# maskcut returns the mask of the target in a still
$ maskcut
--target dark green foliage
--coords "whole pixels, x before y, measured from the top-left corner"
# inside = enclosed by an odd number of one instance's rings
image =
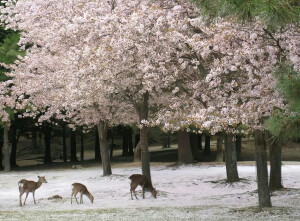
[[[244,22],[250,21],[254,21],[254,20],[263,22],[266,26],[273,27],[284,26],[285,24],[292,23],[299,23],[300,8],[298,0],[213,0],[192,0],[192,2],[196,2],[198,4],[200,12],[208,19],[214,19],[219,17],[224,18],[230,18],[234,17]]]
[[[20,36],[19,33],[4,30],[0,29],[0,61],[1,63],[10,64],[14,62],[20,54],[22,57],[25,53],[25,51],[21,51],[19,45],[17,44],[19,40]],[[1,66],[0,67],[0,81],[4,81],[8,79],[8,78],[4,73],[8,71],[8,70]]]
[[[291,67],[286,65],[282,67],[275,73],[278,79],[278,83],[277,87],[280,92],[285,98],[291,114],[288,114],[281,110],[274,111],[272,116],[266,122],[266,128],[270,131],[273,136],[280,136],[284,139],[291,139],[296,137],[300,137],[300,78],[299,74],[294,71]]]

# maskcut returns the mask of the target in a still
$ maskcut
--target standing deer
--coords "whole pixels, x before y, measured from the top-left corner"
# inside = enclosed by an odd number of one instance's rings
[[[94,200],[94,198],[90,192],[88,191],[86,186],[80,183],[73,183],[72,186],[73,186],[72,190],[71,199],[71,203],[72,205],[72,200],[73,196],[75,197],[77,204],[78,202],[76,195],[79,193],[80,193],[80,204],[83,204],[83,198],[82,200],[83,195],[86,195],[90,200],[92,204]]]
[[[25,179],[21,179],[18,183],[20,195],[20,206],[22,206],[22,196],[26,191],[26,195],[23,206],[24,205],[25,205],[26,200],[30,191],[31,193],[32,191],[34,202],[36,205],[35,197],[35,193],[36,189],[38,189],[42,184],[43,183],[47,183],[45,176],[38,176],[38,179],[40,179],[36,182],[34,181],[30,181]]]
[[[143,192],[143,199],[145,198],[144,196],[145,192],[145,188],[149,189],[152,194],[153,197],[156,198],[157,192],[153,187],[151,182],[150,181],[146,176],[139,174],[134,174],[129,177],[129,178],[131,181],[131,189],[130,187],[131,198],[133,200],[132,192],[136,198],[137,199],[138,199],[136,195],[135,190],[139,184],[142,188]]]

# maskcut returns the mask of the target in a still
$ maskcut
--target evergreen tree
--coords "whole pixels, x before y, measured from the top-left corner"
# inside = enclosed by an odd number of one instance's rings
[[[20,50],[18,43],[20,37],[19,33],[11,31],[0,29],[0,61],[1,63],[10,64],[14,62],[17,58],[20,55],[24,55],[25,52]],[[2,66],[0,66],[0,81],[4,81],[8,79],[8,78],[4,73],[8,71],[7,69],[6,69]]]
[[[261,22],[266,25],[270,28],[274,28],[284,26],[290,23],[299,23],[300,1],[298,0],[236,0],[192,0],[192,2],[196,2],[199,6],[199,8],[201,15],[205,15],[205,19],[211,20],[217,18],[230,18],[235,17],[239,20],[243,22],[250,22],[257,21]]]
[[[20,50],[18,43],[20,36],[18,32],[15,32],[11,30],[6,30],[2,27],[0,27],[0,62],[6,64],[10,64],[14,62],[18,57],[20,55],[24,55],[25,51]],[[8,156],[9,151],[8,150],[8,132],[7,125],[3,124],[5,125],[3,127],[7,129],[5,130],[4,131],[4,140],[6,140],[6,142],[4,142],[5,150],[5,163],[6,161],[5,170],[9,172],[11,168],[9,163]],[[0,66],[0,82],[8,80],[10,78],[4,73],[10,71],[1,65]],[[12,120],[14,117],[13,111],[7,108],[6,107],[6,111],[10,114]],[[14,155],[12,150],[12,153],[11,158],[12,158],[16,159],[13,157]]]

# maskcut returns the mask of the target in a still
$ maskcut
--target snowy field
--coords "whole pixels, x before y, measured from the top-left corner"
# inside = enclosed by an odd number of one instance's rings
[[[272,193],[272,200],[273,208],[262,211],[257,208],[258,202],[255,166],[239,165],[238,169],[241,182],[230,185],[224,182],[226,176],[225,165],[211,165],[199,164],[176,167],[166,165],[151,165],[151,172],[153,185],[158,191],[157,199],[152,198],[151,193],[146,191],[144,200],[141,196],[141,187],[136,188],[139,200],[131,200],[129,188],[130,182],[128,178],[131,174],[140,173],[140,167],[125,166],[113,168],[113,175],[109,177],[103,177],[101,168],[96,167],[73,170],[69,169],[0,173],[0,220],[112,220],[207,220],[276,220],[280,221],[291,220],[300,220],[300,163],[291,163],[282,166],[283,184],[287,189]],[[31,192],[24,207],[19,207],[19,200],[18,181],[23,178],[37,181],[37,175],[46,176],[48,183],[42,185],[35,193],[37,204],[33,203]],[[75,182],[80,182],[86,185],[95,198],[93,205],[84,195],[84,204],[70,203],[71,185]],[[64,199],[47,199],[57,194]]]

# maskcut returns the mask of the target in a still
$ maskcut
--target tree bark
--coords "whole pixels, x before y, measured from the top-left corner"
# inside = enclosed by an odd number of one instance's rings
[[[238,172],[237,167],[237,159],[235,143],[233,139],[234,139],[234,135],[232,134],[226,134],[225,139],[225,159],[227,178],[227,182],[238,182],[239,180]]]
[[[97,126],[98,128],[99,138],[99,142],[101,147],[100,150],[102,162],[103,172],[103,176],[108,176],[112,174],[110,159],[109,152],[109,148],[107,139],[107,135],[108,125],[106,122],[102,121],[100,121]]]
[[[122,156],[128,156],[129,152],[129,135],[127,126],[123,126],[122,135],[122,146],[123,150],[122,152]]]
[[[42,146],[43,146],[42,142],[43,134],[41,130],[38,134],[38,139],[39,137],[38,142],[39,140],[38,144],[39,152],[42,152]]]
[[[268,207],[272,207],[269,188],[268,183],[268,174],[267,161],[266,144],[265,140],[264,135],[261,130],[255,130],[255,151],[256,159],[257,177],[258,191],[259,203],[259,207],[262,208]]]
[[[140,140],[140,133],[138,132],[135,136],[135,146],[136,148]]]
[[[136,162],[140,162],[141,160],[141,153],[140,142],[138,142],[135,148],[134,155],[134,160],[132,161]]]
[[[111,138],[110,153],[110,158],[111,160],[113,156],[114,144],[115,146],[114,141],[115,138],[114,131],[112,128]]]
[[[270,191],[278,190],[279,189],[283,188],[282,182],[281,169],[282,159],[281,161],[282,149],[282,142],[280,138],[276,139],[272,139],[269,146],[270,160],[270,181],[269,185]]]
[[[4,169],[5,167],[4,171],[7,172],[11,171],[10,159],[9,142],[8,134],[9,128],[8,124],[5,124],[4,127],[4,152],[5,150],[4,155]]]
[[[236,145],[237,159],[239,162],[241,159],[241,155],[242,141],[242,136],[240,135],[236,135]]]
[[[77,159],[77,154],[76,139],[76,132],[71,129],[70,132],[70,150],[71,148],[70,153],[70,160],[71,162],[75,162],[79,161]]]
[[[44,164],[52,163],[51,162],[51,130],[50,126],[46,125],[47,126],[43,126],[44,139],[45,145],[45,149]]]
[[[82,131],[81,133],[81,161],[85,160],[84,159],[84,135]]]
[[[100,161],[101,161],[100,148],[100,140],[98,130],[98,129],[96,126],[95,133],[95,160]]]
[[[15,119],[11,121],[10,131],[11,141],[12,146],[10,158],[10,164],[11,168],[14,168],[18,166],[16,162],[17,145],[17,123],[16,119]]]
[[[190,144],[189,133],[184,130],[180,130],[179,132],[178,130],[178,163],[181,164],[189,164],[194,162],[194,160],[191,149]]]
[[[39,152],[39,148],[37,142],[37,134],[36,127],[32,127],[32,148],[34,152]]]
[[[199,150],[200,150],[204,149],[202,147],[202,134],[199,134],[197,135],[198,139],[198,146]]]
[[[223,154],[223,144],[224,136],[221,134],[219,134],[217,140],[217,156],[215,161],[218,162],[223,162],[224,157]]]
[[[211,139],[210,135],[205,135],[205,142],[204,155],[210,155],[211,150],[210,147],[210,137]]]
[[[64,125],[63,124],[62,129],[63,145],[63,161],[66,162],[67,162],[67,149],[66,134],[66,126]]]
[[[151,183],[150,163],[150,155],[148,145],[148,128],[147,126],[143,124],[141,129],[140,130],[140,139],[139,143],[141,151],[142,175],[147,176]],[[148,105],[149,99],[149,94],[147,91],[143,96],[143,100],[142,104],[138,107],[137,106],[137,110],[139,117],[139,121],[141,125],[143,120],[148,120],[148,115],[149,109]]]
[[[190,145],[193,157],[195,159],[198,161],[202,161],[201,156],[201,152],[199,151],[198,142],[198,134],[192,133],[191,132],[189,136],[190,140]]]
[[[132,127],[129,127],[128,130],[128,134],[129,138],[128,136],[129,142],[129,155],[132,156],[133,156],[134,152],[133,151],[133,138],[132,140],[133,132]]]

